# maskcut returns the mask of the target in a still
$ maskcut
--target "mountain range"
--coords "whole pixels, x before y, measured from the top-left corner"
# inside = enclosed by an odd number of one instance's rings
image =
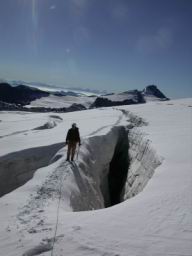
[[[99,95],[87,95],[82,92],[78,93],[77,91],[69,90],[64,89],[64,90],[49,91],[41,90],[38,88],[20,84],[15,86],[8,84],[10,83],[2,82],[0,84],[0,110],[4,110],[6,109],[13,110],[17,109],[30,111],[54,111],[67,112],[73,110],[80,110],[92,108],[104,107],[125,105],[138,104],[145,103],[149,101],[155,101],[159,100],[161,101],[170,100],[154,85],[150,85],[146,87],[141,91],[137,90],[131,90],[119,93],[114,93]]]

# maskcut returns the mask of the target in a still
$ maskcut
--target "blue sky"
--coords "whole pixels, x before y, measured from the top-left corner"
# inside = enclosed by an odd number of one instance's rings
[[[132,89],[143,89],[146,85],[155,84],[170,98],[192,97],[192,35],[191,31],[192,23],[192,0],[187,0],[1,0],[0,5],[0,78],[13,80],[37,81],[67,87],[78,86],[84,88],[104,89],[110,91],[122,91]]]

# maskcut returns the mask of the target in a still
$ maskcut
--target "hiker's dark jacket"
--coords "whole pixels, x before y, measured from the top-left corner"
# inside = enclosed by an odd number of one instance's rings
[[[80,140],[79,129],[77,127],[69,129],[66,137],[66,142],[76,142],[80,143]]]

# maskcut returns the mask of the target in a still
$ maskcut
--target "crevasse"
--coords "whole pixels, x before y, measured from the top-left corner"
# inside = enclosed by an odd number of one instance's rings
[[[141,119],[128,113],[129,125],[113,127],[107,134],[98,136],[92,136],[85,139],[83,144],[80,149],[78,161],[71,163],[65,162],[66,154],[66,148],[61,150],[63,143],[52,145],[45,147],[30,149],[10,154],[1,158],[0,163],[1,170],[0,191],[1,195],[8,193],[30,180],[37,169],[51,164],[58,161],[58,165],[55,165],[51,176],[46,178],[46,182],[42,183],[43,189],[39,188],[39,196],[43,196],[47,199],[46,191],[49,191],[49,197],[61,193],[61,198],[64,204],[68,204],[69,208],[73,211],[79,211],[99,209],[115,205],[136,195],[143,190],[149,180],[152,176],[156,168],[161,162],[155,151],[151,146],[151,142],[144,137],[138,126],[142,125]]]

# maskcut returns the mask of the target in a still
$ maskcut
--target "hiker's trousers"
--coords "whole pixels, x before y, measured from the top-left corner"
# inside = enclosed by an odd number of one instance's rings
[[[68,147],[67,156],[67,160],[69,160],[73,161],[74,159],[75,152],[76,148],[77,142],[71,141],[69,142],[68,143]]]

